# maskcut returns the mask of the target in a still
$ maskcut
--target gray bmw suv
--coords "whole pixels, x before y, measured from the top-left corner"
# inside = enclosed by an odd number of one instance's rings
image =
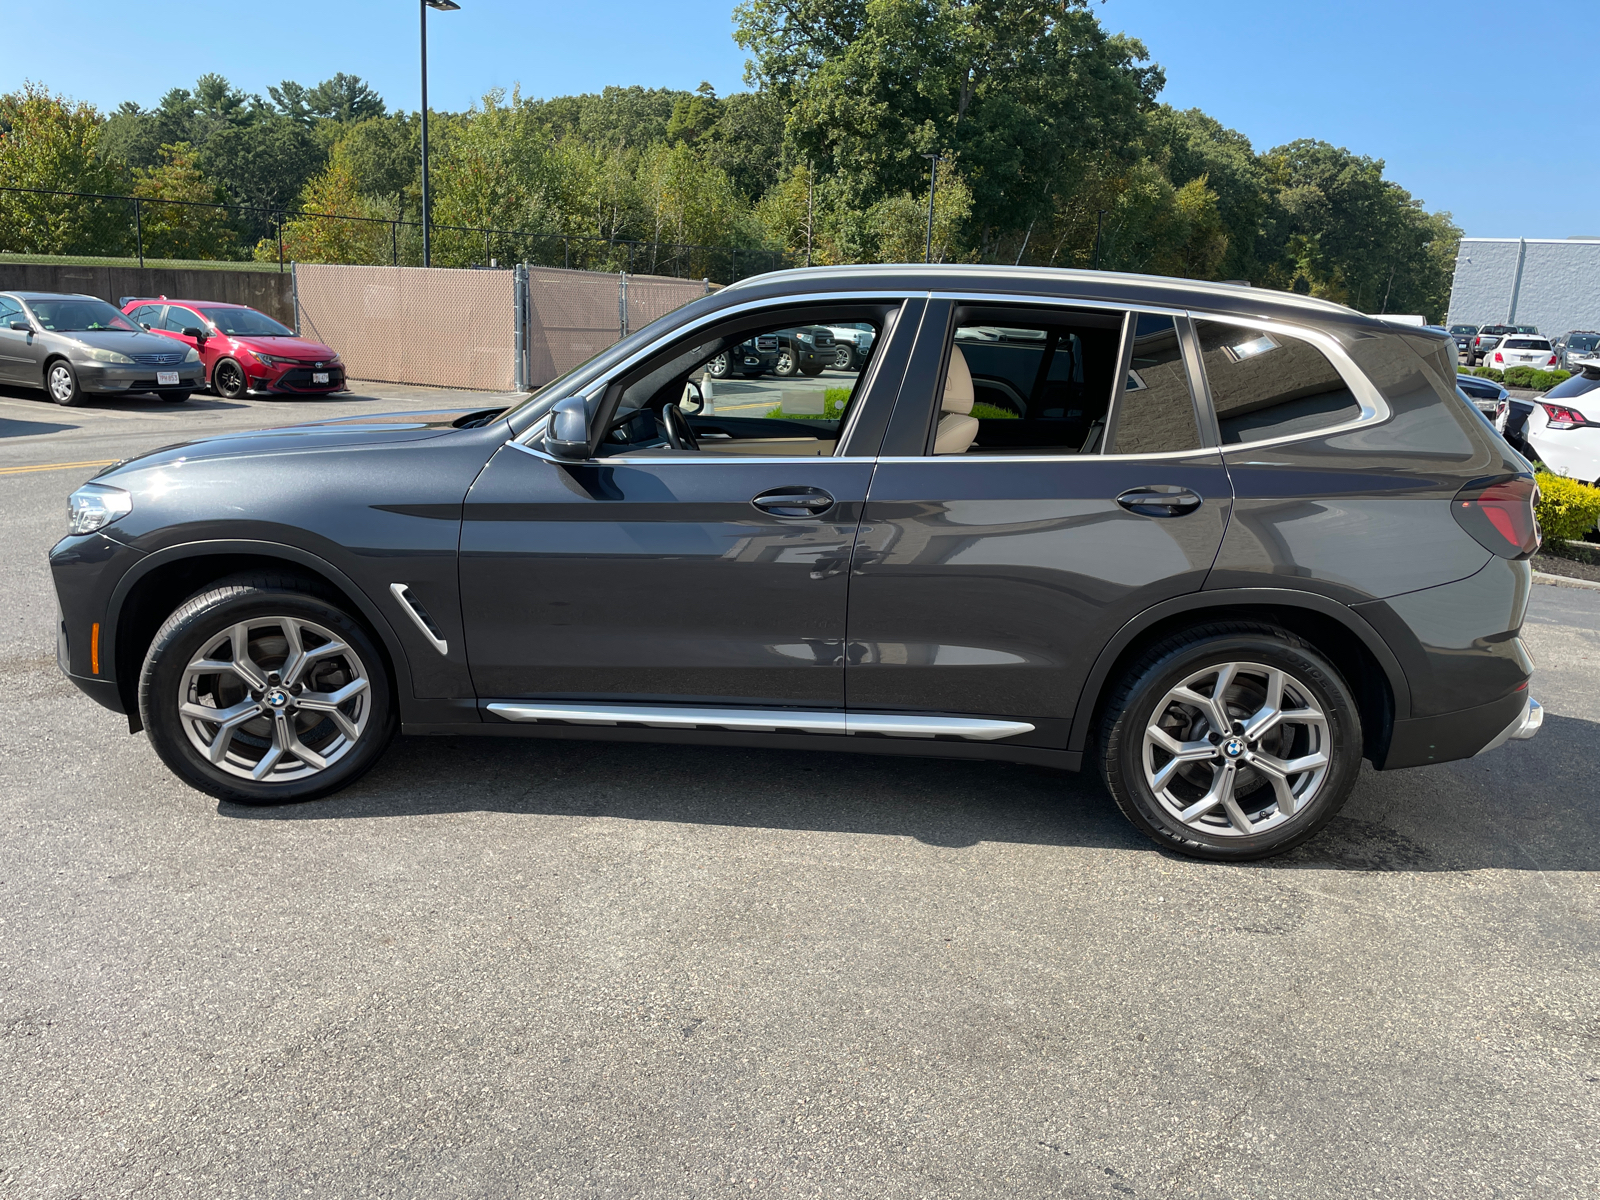
[[[106,301],[87,295],[28,292],[0,293],[0,381],[43,389],[58,405],[77,405],[90,393],[155,393],[168,402],[182,402],[204,385],[204,367],[197,352],[170,339],[143,330]]]
[[[72,496],[69,533],[50,554],[61,610],[59,661],[76,685],[143,731],[176,774],[212,796],[249,804],[311,799],[347,785],[372,765],[396,731],[794,748],[998,760],[1098,771],[1127,818],[1164,848],[1230,861],[1279,853],[1315,835],[1349,797],[1364,758],[1383,771],[1461,759],[1533,733],[1541,718],[1520,633],[1538,538],[1526,464],[1455,391],[1451,340],[1382,322],[1325,301],[1243,287],[1126,275],[982,267],[881,266],[790,271],[746,280],[664,316],[510,409],[352,418],[194,442],[117,464]],[[701,389],[706,364],[755,337],[807,325],[866,325],[875,351],[844,399],[785,387],[781,405],[709,406]]]

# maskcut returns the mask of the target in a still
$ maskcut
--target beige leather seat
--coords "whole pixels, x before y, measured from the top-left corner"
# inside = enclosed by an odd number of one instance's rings
[[[971,375],[960,346],[953,346],[945,387],[941,403],[941,417],[936,430],[934,455],[957,454],[966,452],[975,439],[979,430],[979,421],[970,415],[974,405],[975,393]]]

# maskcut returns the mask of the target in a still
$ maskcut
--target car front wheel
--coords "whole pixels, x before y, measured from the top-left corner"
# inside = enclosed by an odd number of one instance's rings
[[[713,357],[706,365],[706,373],[714,379],[726,379],[731,373],[731,369],[729,355],[724,352]]]
[[[1159,643],[1124,675],[1102,718],[1097,746],[1103,778],[1120,808],[1135,826],[1165,848],[1200,858],[1241,862],[1282,853],[1308,840],[1337,814],[1354,788],[1362,755],[1362,729],[1350,692],[1335,668],[1300,638],[1268,626],[1218,624],[1190,630]]]
[[[248,387],[243,368],[232,358],[224,358],[217,362],[212,373],[212,389],[218,396],[228,399],[235,399],[243,395]]]
[[[229,580],[187,600],[162,624],[146,655],[140,680],[139,713],[156,751],[169,768],[194,787],[220,799],[253,804],[307,800],[343,788],[370,768],[394,734],[394,711],[388,678],[377,646],[361,624],[302,580],[271,575]]]
[[[773,373],[780,377],[791,377],[798,373],[798,369],[793,352],[789,348],[784,348],[779,351],[773,367]]]
[[[75,406],[80,404],[84,397],[74,369],[70,363],[62,358],[52,362],[47,366],[45,377],[46,389],[52,400],[61,406]]]
[[[835,370],[848,371],[855,369],[855,348],[847,344],[839,344],[836,349],[833,366]]]

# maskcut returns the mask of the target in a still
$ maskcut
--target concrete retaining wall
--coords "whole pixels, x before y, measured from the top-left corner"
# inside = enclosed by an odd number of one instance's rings
[[[0,262],[0,291],[36,291],[82,293],[98,296],[114,304],[129,296],[216,301],[248,305],[293,328],[292,276],[289,272],[159,268],[15,263]]]

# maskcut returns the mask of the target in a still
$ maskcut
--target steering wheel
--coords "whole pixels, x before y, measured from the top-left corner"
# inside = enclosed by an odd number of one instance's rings
[[[668,401],[661,410],[660,417],[666,439],[671,448],[681,451],[685,450],[698,451],[700,447],[687,418],[677,403]]]

